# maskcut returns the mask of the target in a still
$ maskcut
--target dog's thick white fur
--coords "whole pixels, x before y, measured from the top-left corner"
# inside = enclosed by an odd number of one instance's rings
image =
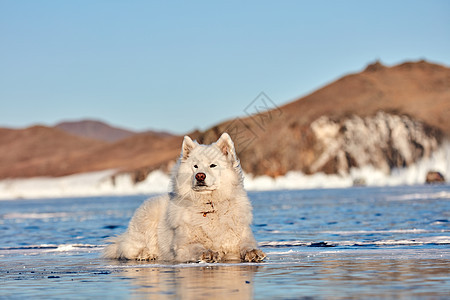
[[[193,262],[203,261],[207,262],[228,261],[262,261],[266,255],[258,248],[250,227],[252,220],[252,207],[243,186],[242,172],[232,140],[227,133],[223,133],[216,143],[209,145],[201,145],[185,135],[182,146],[181,155],[172,173],[172,190],[169,194],[145,201],[135,212],[125,233],[112,239],[110,244],[105,249],[103,257],[117,259],[158,260],[164,261]]]

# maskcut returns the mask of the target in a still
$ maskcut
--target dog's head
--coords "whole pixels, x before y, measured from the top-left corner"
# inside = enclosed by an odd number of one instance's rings
[[[183,141],[181,153],[177,168],[174,175],[175,178],[174,187],[178,192],[184,194],[192,192],[197,193],[211,193],[215,191],[226,189],[232,189],[232,187],[241,182],[240,165],[235,152],[235,148],[232,140],[227,133],[223,133],[216,143],[209,145],[201,145],[194,141],[190,137],[185,136]]]

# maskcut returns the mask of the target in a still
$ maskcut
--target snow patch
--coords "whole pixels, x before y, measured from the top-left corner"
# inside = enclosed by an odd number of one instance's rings
[[[116,175],[116,169],[97,172],[87,173],[54,178],[44,177],[25,179],[8,179],[0,181],[0,199],[77,197],[98,196],[164,193],[170,190],[170,175],[158,170],[150,173],[144,181],[134,184],[130,174],[122,174]],[[406,168],[393,170],[388,174],[371,166],[367,166],[359,168],[352,168],[348,174],[340,175],[327,175],[323,173],[318,173],[311,175],[306,175],[300,172],[288,172],[286,175],[274,178],[267,176],[254,176],[250,174],[245,174],[244,185],[247,190],[254,191],[289,189],[338,188],[352,187],[357,181],[368,186],[390,186],[424,184],[427,172],[431,170],[441,172],[449,183],[450,171],[450,143],[446,142],[429,157],[424,158]],[[408,195],[406,199],[390,199],[394,200],[406,200],[417,197],[421,197],[424,195]],[[448,198],[447,194],[443,195],[439,194],[433,197]],[[38,218],[43,216],[30,216]]]

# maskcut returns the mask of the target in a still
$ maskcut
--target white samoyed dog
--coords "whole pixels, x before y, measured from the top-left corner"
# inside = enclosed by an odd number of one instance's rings
[[[172,173],[172,192],[146,201],[137,209],[129,224],[127,231],[111,240],[111,244],[105,248],[104,257],[115,259],[153,260],[185,262],[205,262],[234,261],[259,262],[265,258],[265,254],[258,248],[250,227],[252,220],[252,207],[243,186],[242,172],[233,142],[226,132],[212,145],[202,145],[185,136],[182,146],[181,155]]]

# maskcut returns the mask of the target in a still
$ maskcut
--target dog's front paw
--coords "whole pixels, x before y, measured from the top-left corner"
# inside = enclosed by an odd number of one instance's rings
[[[244,252],[242,256],[242,260],[245,262],[260,262],[265,259],[266,256],[265,253],[258,249],[251,249],[253,250],[248,250]]]
[[[140,256],[136,257],[136,260],[139,261],[153,261],[157,259],[158,258],[154,255],[150,256]]]
[[[200,260],[204,262],[211,263],[218,262],[219,260],[219,253],[211,250],[206,250],[208,251],[203,252]]]
[[[149,251],[145,249],[143,249],[137,256],[135,259],[138,261],[150,261],[158,259],[156,258],[158,257],[154,254],[149,253]]]

